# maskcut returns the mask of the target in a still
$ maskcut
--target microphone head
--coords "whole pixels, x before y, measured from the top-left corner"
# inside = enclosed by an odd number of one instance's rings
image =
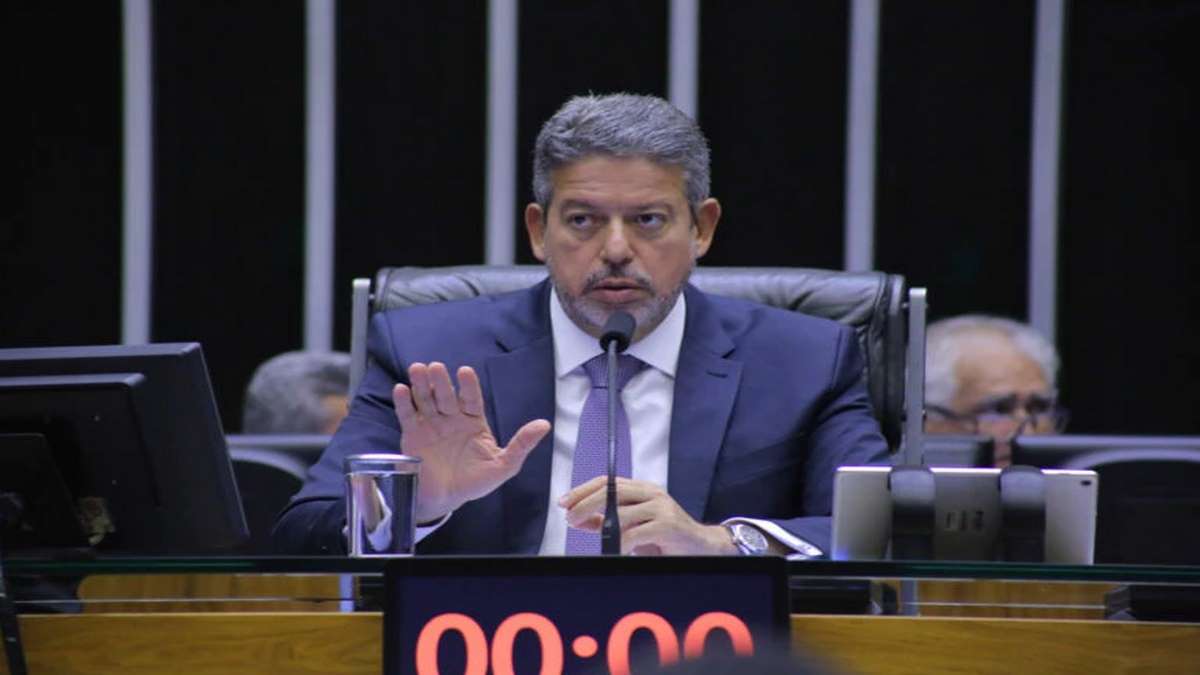
[[[636,327],[635,319],[627,312],[618,310],[610,315],[603,328],[599,342],[602,349],[607,351],[610,343],[616,341],[616,349],[618,353],[623,352],[629,345]]]

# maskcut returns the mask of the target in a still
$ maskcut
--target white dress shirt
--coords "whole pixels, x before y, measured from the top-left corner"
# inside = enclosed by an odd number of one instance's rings
[[[669,438],[676,368],[685,325],[686,307],[684,296],[680,294],[673,308],[653,331],[629,346],[625,353],[637,358],[648,366],[631,378],[622,391],[621,398],[630,425],[632,478],[667,487]],[[571,479],[581,413],[591,389],[591,380],[582,367],[584,363],[602,353],[597,339],[581,330],[566,314],[555,292],[550,292],[550,314],[555,354],[555,392],[556,410],[553,425],[553,451],[549,500],[545,530],[539,553],[543,555],[561,555],[565,553],[567,527],[564,509],[556,501],[571,489]]]

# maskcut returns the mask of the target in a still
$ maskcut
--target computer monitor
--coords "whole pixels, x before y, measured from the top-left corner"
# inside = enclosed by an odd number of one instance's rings
[[[922,465],[929,466],[976,468],[985,468],[994,466],[994,440],[988,436],[945,434],[927,434],[922,437]]]
[[[1100,476],[1096,562],[1119,564],[1161,564],[1200,565],[1200,539],[1192,535],[1200,521],[1200,437],[1168,436],[1075,436],[1032,436],[1019,438],[1013,447],[1013,462],[1032,465],[1091,469]]]
[[[1148,450],[1169,449],[1200,450],[1200,437],[1180,436],[1079,435],[1025,435],[1015,438],[1012,444],[1012,463],[1047,468],[1058,468],[1070,463],[1076,456],[1099,451],[1144,449]]]
[[[147,345],[0,349],[0,493],[8,493],[8,507],[16,507],[20,519],[3,533],[9,551],[86,547],[102,554],[205,554],[232,550],[247,538],[247,529],[202,351],[198,343]]]

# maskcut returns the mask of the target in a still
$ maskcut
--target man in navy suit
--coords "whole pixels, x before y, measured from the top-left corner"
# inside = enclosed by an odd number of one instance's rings
[[[596,340],[611,312],[624,309],[637,323],[629,353],[638,365],[620,394],[630,430],[631,471],[617,482],[623,551],[636,554],[822,553],[828,546],[833,474],[836,466],[884,461],[888,449],[870,410],[861,357],[852,330],[840,324],[755,304],[707,295],[686,283],[696,260],[709,249],[722,209],[709,193],[708,145],[695,122],[660,98],[625,95],[574,97],[545,124],[536,142],[534,168],[535,202],[527,206],[524,219],[534,253],[547,267],[550,279],[522,292],[384,312],[373,317],[368,342],[370,364],[344,423],[275,528],[276,543],[288,552],[333,553],[345,551],[342,459],[350,453],[400,451],[423,459],[417,498],[419,553],[564,553],[570,529],[596,532],[604,509],[604,477],[573,476],[572,467],[585,403],[592,385],[583,365],[602,352]]]

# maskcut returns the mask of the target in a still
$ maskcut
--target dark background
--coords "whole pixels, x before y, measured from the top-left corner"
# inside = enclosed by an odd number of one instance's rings
[[[1200,434],[1200,340],[1199,213],[1200,2],[1091,0],[1069,3],[1064,89],[1057,342],[1065,358],[1060,387],[1076,431]],[[155,187],[152,339],[202,341],[228,431],[240,428],[241,390],[255,364],[272,354],[302,347],[305,33],[303,3],[154,3]],[[1030,119],[1035,2],[883,1],[880,36],[876,265],[930,289],[931,319],[971,311],[1026,317]],[[113,0],[85,4],[8,3],[0,16],[7,77],[3,154],[9,167],[0,205],[0,347],[111,343],[120,341],[122,118],[122,5]],[[335,347],[348,346],[349,280],[387,264],[432,265],[482,263],[487,21],[485,0],[397,3],[379,1],[338,3]],[[698,117],[713,145],[713,186],[726,212],[707,264],[841,266],[842,250],[848,2],[702,2]],[[521,204],[530,197],[529,152],[539,125],[569,94],[623,90],[666,95],[667,1],[522,2],[519,15],[518,184]],[[532,260],[523,242],[517,259]]]

